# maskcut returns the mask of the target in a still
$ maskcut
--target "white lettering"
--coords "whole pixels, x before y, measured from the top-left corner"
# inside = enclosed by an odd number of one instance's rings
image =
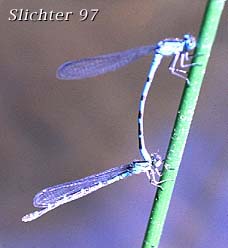
[[[65,13],[66,15],[64,20],[66,21],[69,21],[69,16],[74,14],[72,13],[74,12],[67,12]]]
[[[39,16],[37,20],[40,21],[47,21],[48,19],[48,13],[44,11],[42,10],[44,9],[40,9],[40,11]]]
[[[49,19],[50,21],[54,21],[53,17],[53,13],[54,15],[55,13],[53,10],[49,12],[50,16]]]
[[[31,12],[29,15],[29,20],[33,21],[37,21],[37,19],[33,17],[35,16],[33,15],[38,15],[38,12]],[[27,20],[28,20],[28,19],[27,18]]]
[[[62,12],[57,12],[56,15],[56,20],[59,21],[65,20],[62,18],[59,17],[64,17],[64,13]]]
[[[19,12],[19,18],[16,20],[22,21],[23,11],[23,9],[20,9]]]
[[[22,9],[21,8],[22,14],[23,17],[23,13],[24,15],[24,16],[22,20],[22,21],[25,20],[23,21],[28,21],[29,19],[28,20],[29,15],[29,11],[27,8],[25,11]],[[24,12],[25,12],[26,13],[24,13]]]
[[[69,21],[70,16],[73,15],[73,12],[55,12],[54,10],[46,11],[42,10],[44,9],[39,9],[39,11],[31,11],[28,9],[11,9],[10,11],[10,15],[8,18],[9,21],[35,21],[33,22],[40,21]]]
[[[17,9],[11,9],[10,12],[10,16],[11,14],[13,16],[12,20],[9,16],[8,20],[11,21],[16,21],[17,19],[17,18],[16,14],[14,14],[15,11],[17,14]]]

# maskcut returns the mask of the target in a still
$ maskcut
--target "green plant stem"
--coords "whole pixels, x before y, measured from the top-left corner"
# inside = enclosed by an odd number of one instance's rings
[[[197,102],[200,92],[200,90],[208,61],[219,23],[223,8],[225,4],[225,0],[209,0],[207,4],[198,39],[195,54],[200,55],[195,57],[194,62],[199,63],[201,66],[194,66],[190,69],[189,74],[190,85],[185,86],[182,97],[177,114],[166,156],[165,165],[169,168],[168,170],[164,169],[163,172],[162,180],[172,179],[172,181],[168,181],[162,184],[163,190],[158,188],[156,194],[149,220],[142,247],[145,248],[158,247],[168,210],[176,179],[186,143]]]

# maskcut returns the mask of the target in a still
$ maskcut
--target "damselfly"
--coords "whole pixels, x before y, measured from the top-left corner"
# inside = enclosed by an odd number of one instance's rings
[[[26,222],[34,220],[38,218],[44,214],[56,208],[61,205],[77,199],[82,197],[99,189],[113,183],[130,176],[142,173],[146,173],[151,183],[157,186],[163,182],[153,183],[156,181],[155,177],[158,171],[159,167],[161,167],[163,162],[160,155],[156,153],[151,155],[151,163],[144,161],[135,161],[129,164],[113,168],[100,173],[77,180],[61,184],[44,189],[40,192],[35,195],[33,202],[34,207],[42,208],[41,210],[25,215],[22,219],[23,222]]]
[[[157,45],[145,46],[120,52],[74,61],[67,62],[60,66],[57,72],[57,77],[60,79],[71,80],[92,77],[111,71],[113,71],[132,62],[141,57],[150,54],[154,51],[154,55],[148,75],[141,95],[139,107],[138,120],[138,129],[139,149],[144,161],[137,161],[108,170],[98,174],[74,181],[47,188],[38,193],[34,198],[33,203],[34,207],[44,208],[41,210],[25,215],[21,220],[25,222],[33,220],[41,216],[51,210],[63,204],[84,196],[98,189],[122,179],[135,174],[139,174],[145,172],[153,185],[157,186],[164,181],[156,181],[156,175],[161,176],[161,175],[158,169],[162,164],[162,158],[157,154],[149,154],[146,148],[144,139],[143,122],[145,104],[148,93],[156,71],[164,56],[173,56],[169,69],[171,73],[186,80],[189,83],[188,79],[183,75],[186,71],[176,68],[176,64],[180,59],[180,67],[183,68],[189,67],[196,64],[185,64],[185,61],[189,61],[189,56],[188,52],[194,49],[196,45],[195,38],[189,34],[185,34],[182,40],[177,38],[163,40],[157,43]]]
[[[139,106],[138,119],[138,132],[139,148],[142,158],[146,161],[151,162],[151,156],[147,150],[145,145],[143,124],[145,103],[152,82],[156,71],[160,65],[161,61],[164,56],[174,56],[169,67],[170,72],[175,75],[186,80],[189,85],[189,79],[183,75],[187,72],[182,69],[195,65],[195,63],[185,64],[185,61],[189,61],[189,51],[193,50],[196,46],[196,42],[195,37],[189,34],[185,34],[182,39],[172,38],[165,39],[159,42],[155,45],[144,46],[124,51],[88,58],[81,59],[74,61],[67,61],[59,67],[56,74],[58,79],[68,80],[81,79],[93,77],[112,71],[114,71],[144,56],[154,53],[154,54],[144,87],[141,94]],[[180,69],[176,68],[177,62],[180,61]]]

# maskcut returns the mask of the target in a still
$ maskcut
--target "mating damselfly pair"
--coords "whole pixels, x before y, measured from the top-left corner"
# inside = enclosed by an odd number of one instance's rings
[[[170,72],[176,76],[185,79],[189,85],[189,80],[185,75],[186,71],[183,69],[195,65],[194,63],[185,64],[189,59],[189,51],[192,51],[196,46],[196,40],[191,34],[185,34],[182,39],[174,38],[165,39],[159,42],[155,45],[144,46],[124,51],[73,61],[66,62],[57,69],[57,78],[64,80],[82,79],[97,76],[112,71],[114,71],[146,55],[154,54],[144,87],[141,94],[139,106],[138,119],[138,132],[139,148],[143,161],[135,161],[129,164],[116,167],[94,175],[70,182],[61,184],[47,188],[36,194],[33,200],[34,207],[42,208],[41,210],[25,215],[21,220],[25,222],[31,221],[41,216],[51,210],[61,205],[84,196],[105,186],[135,174],[139,174],[145,172],[153,185],[158,186],[163,181],[157,181],[156,176],[161,176],[159,169],[163,164],[161,156],[158,153],[150,154],[145,145],[143,123],[145,105],[149,90],[155,74],[160,64],[163,57],[168,56],[173,56],[172,60],[169,67]],[[178,61],[180,64],[180,68],[176,68]]]

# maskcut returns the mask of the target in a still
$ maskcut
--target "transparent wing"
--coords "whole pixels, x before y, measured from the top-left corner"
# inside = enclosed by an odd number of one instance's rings
[[[144,46],[124,51],[103,55],[98,56],[90,58],[86,58],[74,61],[68,61],[61,65],[57,70],[56,76],[60,79],[67,80],[80,79],[92,77],[112,71],[114,71],[134,61],[143,56],[150,55],[157,46],[149,45],[148,46]]]
[[[119,180],[132,175],[133,171],[134,164],[128,164],[124,165],[110,169],[100,173],[77,180],[61,184],[47,188],[36,194],[33,200],[33,205],[36,207],[42,208],[46,207],[51,204],[55,204],[55,203],[65,199],[67,203],[69,197],[70,198],[73,195],[75,195],[74,199],[76,199],[86,195],[100,188]]]

